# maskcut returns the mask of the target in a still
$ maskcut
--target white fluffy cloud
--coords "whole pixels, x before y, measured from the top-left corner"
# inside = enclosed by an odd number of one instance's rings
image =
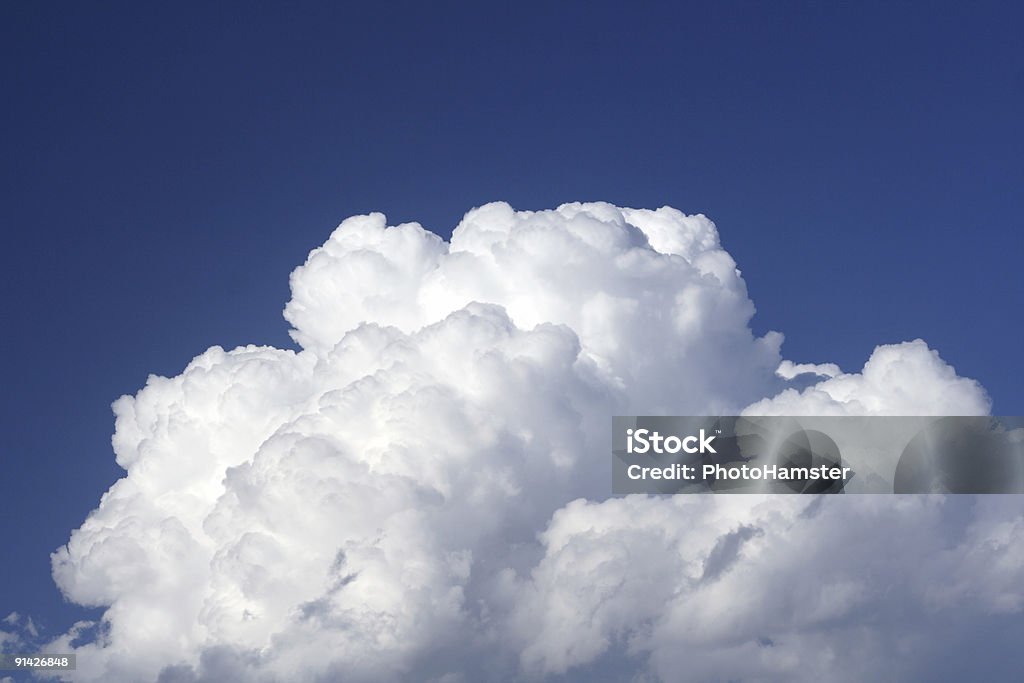
[[[773,387],[782,337],[775,332],[757,339],[747,325],[755,310],[732,257],[721,247],[715,225],[703,215],[689,216],[668,207],[656,211],[624,209],[605,204],[567,204],[554,211],[516,212],[502,202],[471,210],[453,232],[450,245],[413,223],[387,228],[382,214],[350,218],[291,275],[292,299],[284,311],[298,343],[322,357],[348,333],[367,321],[413,333],[476,301],[502,305],[515,325],[526,331],[543,322],[567,326],[580,340],[580,362],[593,365],[603,385],[617,392],[635,412],[735,411]]]
[[[921,339],[910,342],[877,347],[859,374],[844,374],[835,366],[795,365],[784,361],[780,368],[782,377],[792,372],[789,378],[809,372],[828,378],[802,391],[790,388],[773,397],[763,399],[746,408],[746,413],[761,415],[986,415],[990,408],[990,402],[983,388],[974,380],[957,376],[956,371]]]
[[[558,511],[541,538],[547,554],[522,585],[511,578],[518,596],[514,621],[524,669],[537,675],[556,674],[591,663],[612,649],[646,663],[654,677],[668,681],[758,680],[783,681],[947,680],[933,662],[994,615],[1020,613],[1024,596],[1019,583],[1024,573],[1024,526],[1019,503],[946,500],[928,496],[893,497],[863,496],[810,501],[749,496],[678,497],[663,499],[635,496],[596,504],[579,500]]]
[[[958,375],[921,341],[878,348],[859,374],[789,363],[780,357],[781,334],[755,336],[748,325],[754,310],[739,272],[708,219],[667,208],[651,211],[578,203],[543,212],[517,212],[499,202],[469,212],[448,243],[414,224],[389,227],[381,214],[348,218],[291,276],[292,298],[285,313],[301,352],[269,348],[209,349],[175,378],[152,377],[137,395],[116,401],[115,453],[126,473],[53,559],[53,576],[69,600],[108,607],[100,624],[79,624],[55,644],[79,652],[77,681],[309,680],[504,680],[521,676],[647,676],[669,680],[816,680],[840,662],[855,680],[880,657],[904,652],[909,672],[920,670],[933,645],[892,639],[901,628],[922,629],[930,612],[970,606],[978,614],[1019,612],[1024,556],[1001,550],[1018,546],[1024,523],[1010,504],[961,511],[968,521],[954,529],[946,521],[954,504],[940,500],[854,499],[807,506],[806,500],[697,497],[608,499],[609,416],[647,413],[984,414],[990,407],[981,386]],[[827,379],[797,392],[784,381],[809,368]],[[912,554],[930,561],[911,581]]]

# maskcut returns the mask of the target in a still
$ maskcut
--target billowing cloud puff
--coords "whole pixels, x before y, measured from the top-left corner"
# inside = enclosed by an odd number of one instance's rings
[[[577,500],[557,512],[541,538],[547,553],[525,581],[508,579],[517,598],[512,621],[523,669],[539,677],[579,669],[608,659],[608,652],[644,663],[656,681],[849,681],[964,680],[971,668],[952,674],[945,668],[949,650],[1000,623],[1000,615],[1020,613],[1024,596],[1019,583],[1024,576],[1024,523],[1019,502],[999,499],[982,503],[966,498],[856,496],[809,501],[755,496],[678,496],[667,499],[634,496],[598,503]],[[999,625],[1019,637],[1024,629],[1018,619]],[[993,671],[990,660],[972,671]],[[992,657],[983,647],[978,659]]]
[[[983,415],[989,412],[990,402],[983,388],[975,380],[959,377],[953,368],[944,362],[936,351],[929,349],[925,342],[919,339],[912,342],[877,347],[859,374],[842,374],[836,366],[795,365],[784,361],[780,368],[780,375],[790,378],[809,372],[828,378],[801,391],[789,387],[776,396],[760,400],[746,409],[747,414],[772,415]]]
[[[940,500],[856,499],[807,505],[807,500],[700,497],[607,499],[610,415],[654,413],[985,414],[989,403],[980,385],[960,377],[921,341],[879,348],[859,373],[817,372],[827,378],[801,391],[787,387],[780,350],[782,335],[755,336],[748,325],[754,310],[739,272],[708,219],[667,208],[651,211],[578,203],[543,212],[516,212],[503,203],[471,210],[447,243],[414,224],[389,227],[381,214],[348,218],[291,276],[292,297],[285,312],[301,351],[256,347],[207,350],[175,378],[152,377],[137,395],[117,400],[114,451],[126,474],[53,558],[53,576],[70,601],[107,608],[99,624],[80,623],[53,645],[79,654],[75,681],[118,681],[475,681],[556,676],[619,680],[641,675],[668,680],[820,680],[834,663],[849,667],[851,681],[876,658],[903,652],[908,671],[921,671],[934,644],[890,638],[899,628],[924,629],[929,614],[969,604],[978,615],[1020,612],[1024,557],[1011,552],[1024,528],[1018,509],[957,505]],[[929,559],[917,581],[902,575],[922,557]]]
[[[388,228],[382,214],[349,218],[291,275],[292,294],[284,315],[294,327],[292,335],[303,348],[323,356],[349,332],[368,321],[411,333],[477,301],[502,306],[514,324],[525,331],[543,323],[565,324],[580,339],[580,360],[594,366],[605,386],[617,391],[635,413],[734,412],[775,386],[782,336],[774,332],[757,339],[747,325],[755,310],[733,258],[721,247],[715,225],[703,215],[689,216],[668,207],[656,211],[624,209],[605,204],[567,204],[552,212],[515,212],[507,204],[495,203],[470,211],[453,232],[450,245],[413,223]]]

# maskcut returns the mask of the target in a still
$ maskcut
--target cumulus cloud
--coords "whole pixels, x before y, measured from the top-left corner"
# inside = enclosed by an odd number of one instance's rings
[[[1019,503],[946,500],[928,496],[897,498],[866,496],[811,501],[749,496],[676,497],[664,499],[636,496],[599,503],[578,500],[558,511],[542,537],[547,554],[521,586],[514,619],[523,668],[539,676],[557,674],[592,663],[611,650],[646,662],[657,679],[692,681],[731,680],[786,681],[943,680],[944,672],[934,662],[996,613],[1020,613],[1021,589],[1008,583],[1021,580],[1024,562],[1016,545],[1024,540]],[[953,520],[973,519],[965,529]]]
[[[910,342],[878,346],[859,373],[843,374],[832,363],[824,370],[819,366],[781,365],[791,378],[808,371],[828,378],[803,390],[788,388],[776,396],[760,400],[746,409],[746,414],[767,415],[986,415],[990,409],[990,400],[981,385],[974,380],[962,377],[921,339]],[[802,367],[816,369],[794,371]]]
[[[1014,548],[1024,524],[1011,505],[959,510],[968,523],[951,527],[952,503],[933,499],[807,500],[701,497],[608,499],[609,417],[614,414],[986,414],[989,403],[979,384],[961,377],[922,341],[878,348],[858,374],[783,361],[781,334],[754,335],[749,325],[754,309],[739,271],[706,216],[571,203],[552,211],[518,212],[500,202],[469,211],[447,243],[414,223],[389,227],[381,214],[349,218],[293,272],[286,316],[300,351],[258,347],[207,350],[174,378],[152,377],[138,394],[115,402],[114,451],[125,473],[53,558],[53,577],[70,601],[107,608],[100,623],[79,623],[53,645],[78,652],[78,671],[66,676],[82,681],[345,680],[476,681],[531,677],[812,680],[841,663],[853,681],[879,658],[899,651],[917,672],[935,645],[897,632],[923,627],[931,611],[960,609],[967,602],[977,614],[1018,614],[1024,559]],[[809,370],[826,378],[799,391],[785,381]],[[905,575],[916,556],[931,561],[916,580]]]
[[[322,356],[348,333],[367,321],[412,332],[437,321],[475,301],[501,305],[515,325],[526,330],[543,323],[566,325],[580,340],[580,361],[593,365],[604,385],[618,392],[636,412],[736,411],[772,387],[782,338],[777,332],[756,338],[748,328],[754,309],[733,258],[721,247],[715,225],[703,215],[689,216],[668,207],[656,211],[624,209],[605,204],[567,204],[554,211],[517,212],[502,202],[471,210],[454,230],[450,245],[413,223],[388,228],[382,214],[349,218],[291,275],[292,298],[284,311],[297,343]]]

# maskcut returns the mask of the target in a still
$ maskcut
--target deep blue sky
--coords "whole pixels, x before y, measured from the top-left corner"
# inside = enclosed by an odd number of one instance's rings
[[[148,373],[173,374],[211,344],[289,344],[282,315],[289,273],[345,216],[377,209],[447,235],[467,208],[500,198],[527,210],[595,198],[631,206],[671,206],[712,216],[743,272],[758,310],[754,328],[786,332],[786,357],[858,369],[876,344],[923,337],[962,373],[986,385],[1000,414],[1024,414],[1020,259],[1024,251],[1024,12],[1020,3],[723,3],[549,3],[483,7],[425,3],[323,3],[63,3],[12,1],[0,5],[0,217],[3,233],[3,402],[0,557],[0,617],[12,609],[33,614],[53,633],[83,612],[64,606],[49,576],[49,558],[119,474],[110,448],[111,400],[142,387]]]

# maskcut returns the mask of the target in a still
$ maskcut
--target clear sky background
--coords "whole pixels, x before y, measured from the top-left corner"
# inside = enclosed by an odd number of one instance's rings
[[[435,3],[234,3],[5,3],[0,10],[0,195],[3,350],[0,611],[27,611],[56,633],[87,612],[64,605],[49,575],[49,557],[119,475],[110,446],[112,400],[142,387],[148,373],[174,374],[208,345],[290,344],[282,314],[290,271],[347,215],[382,210],[392,223],[415,220],[446,236],[469,207],[501,199],[520,209],[548,208],[573,200],[604,200],[634,208],[669,205],[714,219],[758,306],[754,329],[785,332],[784,356],[798,362],[835,362],[856,371],[877,344],[922,337],[963,375],[976,378],[991,392],[996,414],[1022,414],[1024,284],[1018,267],[1024,250],[1024,10],[1019,3],[637,3],[517,3],[513,6]]]

